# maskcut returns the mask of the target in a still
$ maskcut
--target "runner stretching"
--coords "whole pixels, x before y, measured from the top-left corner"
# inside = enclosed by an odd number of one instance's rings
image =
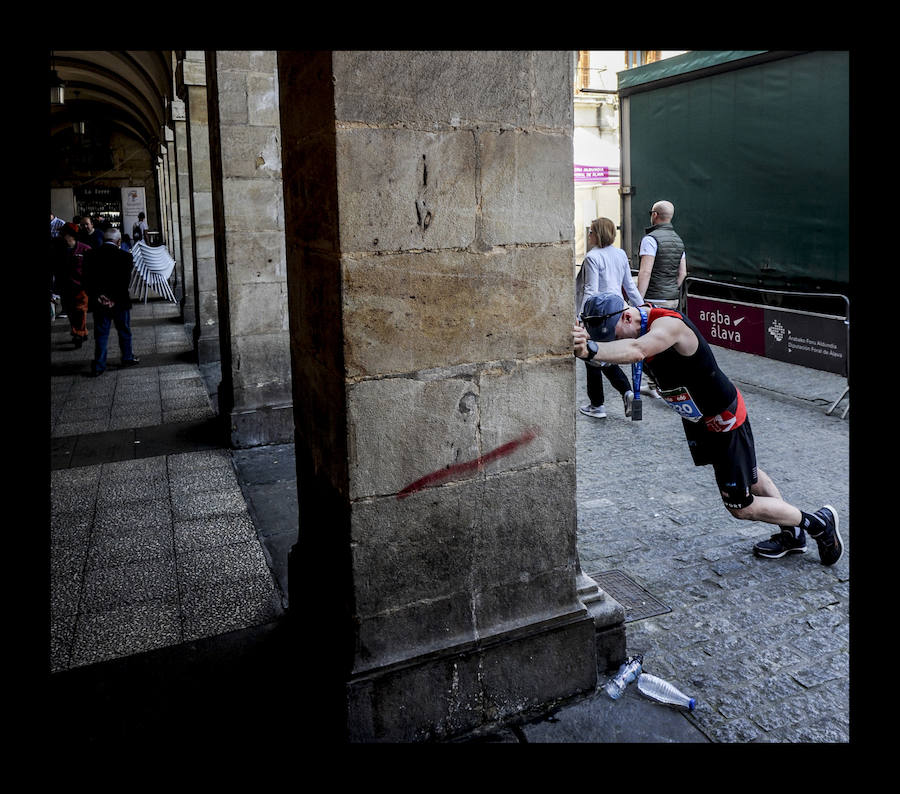
[[[806,551],[806,533],[816,540],[822,565],[834,565],[844,554],[837,511],[829,505],[809,514],[784,501],[773,481],[756,465],[755,446],[742,394],[718,367],[709,344],[689,319],[675,310],[626,306],[621,296],[605,292],[586,301],[579,324],[573,327],[574,354],[586,361],[596,356],[607,363],[637,364],[636,380],[643,365],[649,370],[664,400],[680,415],[694,465],[712,465],[724,504],[735,518],[777,524],[781,530],[753,547],[760,557],[775,558]]]

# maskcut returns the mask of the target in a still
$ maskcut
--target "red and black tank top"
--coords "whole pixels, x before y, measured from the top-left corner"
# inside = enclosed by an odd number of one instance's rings
[[[663,398],[685,421],[704,424],[710,432],[727,432],[741,425],[746,420],[746,409],[740,392],[719,368],[709,345],[692,321],[681,313],[670,309],[654,308],[648,312],[647,331],[651,328],[653,322],[661,317],[673,317],[682,321],[694,332],[698,340],[697,350],[690,356],[681,355],[672,347],[644,360],[644,365],[649,371],[656,383]]]

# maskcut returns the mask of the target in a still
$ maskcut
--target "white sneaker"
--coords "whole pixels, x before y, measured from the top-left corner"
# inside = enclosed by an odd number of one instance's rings
[[[626,418],[632,416],[632,405],[634,398],[634,394],[632,390],[629,390],[624,393],[623,397],[624,409]]]
[[[607,414],[603,405],[599,406],[593,406],[591,402],[579,407],[581,413],[587,416],[597,418],[607,418]]]
[[[641,383],[640,393],[649,396],[656,399],[661,399],[661,395],[659,394],[655,385],[649,382],[645,381]]]

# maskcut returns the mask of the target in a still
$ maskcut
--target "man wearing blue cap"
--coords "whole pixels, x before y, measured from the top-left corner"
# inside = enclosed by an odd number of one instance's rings
[[[806,531],[816,540],[822,564],[833,565],[843,554],[843,544],[838,528],[838,514],[829,504],[814,513],[805,513],[784,500],[772,480],[757,466],[753,437],[742,394],[718,367],[709,345],[691,321],[678,311],[663,308],[627,307],[620,295],[605,292],[586,301],[579,323],[573,329],[574,355],[588,361],[596,356],[605,362],[620,364],[639,363],[650,371],[664,401],[680,415],[694,465],[712,465],[724,504],[735,518],[777,524],[781,531],[754,545],[754,552],[760,557],[775,558],[806,551]]]

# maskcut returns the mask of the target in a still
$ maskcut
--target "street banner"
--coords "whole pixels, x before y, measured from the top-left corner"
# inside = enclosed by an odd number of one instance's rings
[[[848,325],[845,318],[741,303],[687,295],[687,315],[711,344],[819,370],[848,376]]]

